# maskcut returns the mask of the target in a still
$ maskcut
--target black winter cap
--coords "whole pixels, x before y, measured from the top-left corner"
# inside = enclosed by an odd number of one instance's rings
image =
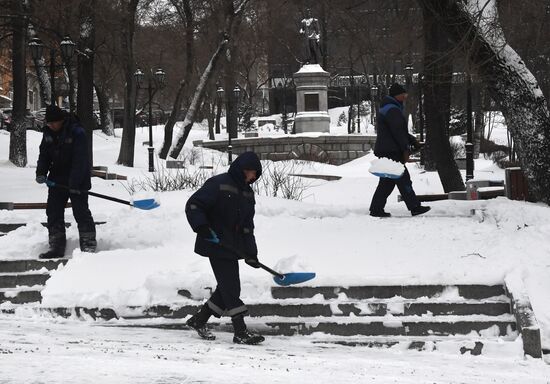
[[[64,111],[62,110],[57,106],[52,104],[52,105],[47,106],[46,111],[45,118],[46,122],[52,122],[64,120],[64,119],[66,115]]]
[[[407,93],[407,90],[401,85],[397,83],[393,83],[395,84],[392,84],[389,90],[389,95],[392,97],[394,97],[401,94]]]

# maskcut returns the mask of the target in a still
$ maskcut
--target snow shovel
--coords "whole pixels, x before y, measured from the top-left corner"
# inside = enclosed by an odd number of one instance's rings
[[[299,272],[280,274],[282,273],[277,272],[263,264],[259,262],[258,263],[260,267],[274,276],[273,279],[276,284],[283,286],[287,286],[304,282],[308,281],[315,278],[316,274],[313,272]],[[245,255],[240,251],[226,244],[219,242],[218,244],[222,247],[236,254],[244,259],[246,259]]]
[[[115,202],[127,205],[140,209],[145,210],[150,210],[158,207],[161,205],[154,199],[148,199],[136,200],[132,202],[97,193],[90,191],[83,191],[71,189],[67,186],[56,183],[50,180],[47,180],[46,183],[48,187],[57,187],[68,190],[73,193],[81,194],[85,194]]]

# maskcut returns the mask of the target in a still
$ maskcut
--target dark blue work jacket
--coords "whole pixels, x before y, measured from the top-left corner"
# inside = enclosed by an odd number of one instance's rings
[[[215,231],[221,242],[240,251],[248,258],[256,258],[258,253],[254,233],[255,198],[252,188],[245,181],[243,169],[251,169],[256,170],[256,181],[261,175],[261,164],[256,154],[252,152],[247,152],[240,155],[231,165],[228,172],[208,179],[203,186],[192,195],[187,202],[185,211],[188,221],[195,232],[202,226],[208,226]],[[212,243],[197,235],[195,246],[195,252],[205,257],[219,257],[237,259],[241,257],[217,244]]]
[[[88,156],[88,150],[86,134],[84,129],[76,119],[69,116],[64,119],[62,128],[59,132],[55,132],[44,126],[43,137],[40,146],[40,151],[37,164],[36,175],[42,175],[59,184],[68,186],[72,189],[83,190],[89,190],[91,187],[91,169]]]

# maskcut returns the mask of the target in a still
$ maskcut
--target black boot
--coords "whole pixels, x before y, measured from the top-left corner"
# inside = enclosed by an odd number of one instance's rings
[[[381,211],[370,211],[370,216],[376,217],[383,218],[391,217],[391,214],[383,210]]]
[[[428,212],[431,208],[432,207],[419,205],[411,210],[411,215],[414,216],[422,214]]]
[[[46,259],[63,258],[64,256],[66,243],[66,239],[64,234],[57,233],[55,234],[49,235],[49,245],[50,249],[46,252],[40,254],[39,257],[41,259]]]
[[[53,248],[39,255],[39,259],[48,259],[63,258],[64,256],[64,250],[61,250]]]
[[[207,304],[204,304],[201,308],[197,313],[187,320],[186,324],[197,332],[200,337],[206,340],[215,340],[215,337],[207,327],[206,324],[211,315],[213,314]]]
[[[79,234],[80,248],[82,252],[84,252],[95,253],[97,245],[96,237],[96,233],[94,232],[81,232]]]
[[[242,344],[255,345],[261,343],[266,339],[264,337],[258,334],[253,333],[247,330],[243,315],[238,315],[233,317],[232,316],[232,321],[234,329],[234,335],[233,342],[238,344]]]

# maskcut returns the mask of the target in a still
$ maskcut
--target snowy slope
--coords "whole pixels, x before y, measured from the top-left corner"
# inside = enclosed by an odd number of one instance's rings
[[[550,208],[542,205],[509,201],[503,198],[487,201],[445,201],[431,203],[432,211],[424,216],[411,218],[403,203],[396,202],[397,191],[390,198],[387,208],[395,217],[382,220],[368,216],[368,206],[378,179],[368,172],[372,154],[338,167],[321,164],[304,164],[303,173],[332,174],[342,176],[340,181],[311,181],[303,202],[260,196],[257,200],[256,232],[260,253],[260,260],[285,272],[306,270],[318,272],[315,284],[354,285],[358,284],[467,283],[491,284],[503,282],[507,274],[514,272],[523,275],[535,311],[543,327],[545,348],[550,348],[549,255]],[[204,288],[214,284],[208,261],[193,253],[194,236],[185,220],[184,205],[192,190],[154,194],[140,193],[139,197],[156,194],[162,206],[154,211],[142,211],[91,197],[90,206],[95,220],[108,222],[98,227],[98,254],[83,254],[78,248],[78,237],[75,225],[68,229],[67,256],[72,258],[67,265],[55,272],[43,292],[44,305],[75,306],[107,306],[146,305],[178,302],[177,289],[185,288],[198,295],[206,295]],[[40,135],[29,131],[29,167],[20,169],[10,165],[7,159],[8,135],[0,130],[0,201],[31,202],[45,201],[46,189],[33,181]],[[30,223],[0,239],[0,259],[34,258],[47,247],[47,231],[39,223],[46,220],[44,211],[0,211],[0,223]],[[121,138],[106,137],[100,133],[94,134],[95,164],[108,166],[110,171],[126,175],[131,179],[143,179],[147,174],[147,149],[140,143],[146,140],[147,130],[138,128],[136,142],[136,167],[131,168],[115,165]],[[242,266],[243,300],[260,300],[268,297],[272,281],[266,273]],[[414,165],[408,165],[417,193],[438,193],[442,191],[437,174],[423,172]],[[126,199],[130,198],[123,182],[93,178],[93,191]],[[477,160],[476,179],[503,179],[503,172],[486,160]],[[219,165],[217,172],[224,169],[220,154],[203,151],[196,166],[203,163]],[[187,145],[208,135],[203,128],[192,131]],[[161,146],[162,127],[155,127],[155,146]],[[470,209],[484,209],[483,217],[470,216]],[[67,210],[66,219],[74,223],[71,212]]]

